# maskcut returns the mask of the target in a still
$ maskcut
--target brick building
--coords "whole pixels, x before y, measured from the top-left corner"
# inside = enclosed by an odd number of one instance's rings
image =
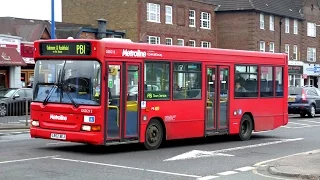
[[[62,0],[62,16],[63,22],[88,24],[95,25],[93,19],[104,18],[108,20],[108,27],[112,29],[125,29],[127,38],[128,38],[136,42],[143,42],[157,44],[178,45],[182,45],[202,47],[216,47],[216,34],[215,15],[214,11],[216,6],[209,2],[204,2],[197,0],[186,0],[184,1],[170,0],[107,0],[109,1],[97,0],[89,3],[85,0]]]
[[[268,52],[284,52],[288,54],[289,65],[289,75],[290,85],[294,86],[309,85],[309,84],[317,86],[318,80],[313,70],[319,60],[316,55],[320,53],[319,41],[319,37],[316,32],[316,25],[320,19],[319,7],[320,1],[314,0],[279,0],[275,1],[261,0],[253,0],[249,1],[245,0],[205,0],[217,4],[216,17],[218,32],[218,47],[224,48],[259,51]]]

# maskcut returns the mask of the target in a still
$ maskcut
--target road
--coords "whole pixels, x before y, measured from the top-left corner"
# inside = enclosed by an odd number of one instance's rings
[[[163,180],[170,179],[184,180],[239,179],[270,179],[270,175],[264,170],[262,166],[257,169],[257,163],[293,154],[309,151],[316,149],[320,149],[320,140],[319,136],[320,124],[320,117],[312,119],[311,118],[290,118],[290,122],[287,127],[282,127],[276,130],[262,133],[255,133],[250,141],[243,142],[234,140],[232,137],[224,137],[220,136],[203,139],[176,141],[169,142],[163,147],[154,151],[148,151],[144,149],[142,145],[128,145],[94,148],[80,144],[34,139],[30,139],[28,134],[20,134],[16,135],[0,136],[0,147],[1,151],[0,162],[0,179],[17,180],[31,179],[35,180],[58,179],[78,180],[81,179],[110,179],[114,180],[131,179]]]

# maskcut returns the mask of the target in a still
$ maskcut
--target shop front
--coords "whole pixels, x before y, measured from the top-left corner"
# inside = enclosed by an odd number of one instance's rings
[[[0,88],[6,88],[10,87],[15,88],[20,88],[21,86],[20,75],[21,77],[21,67],[26,65],[19,52],[20,50],[20,45],[21,39],[20,37],[5,35],[0,35]]]
[[[32,42],[21,42],[21,55],[23,59],[27,65],[21,68],[21,77],[22,87],[31,87],[32,85],[34,73],[34,65],[35,63],[33,57],[33,52],[34,47]]]
[[[304,83],[306,85],[311,85],[317,87],[320,85],[320,77],[319,79],[320,73],[320,65],[318,64],[314,64],[304,63],[304,69],[303,67],[304,77],[305,78]]]
[[[303,76],[303,62],[299,61],[289,61],[288,69],[289,81],[289,85],[292,86],[299,87],[304,85]]]

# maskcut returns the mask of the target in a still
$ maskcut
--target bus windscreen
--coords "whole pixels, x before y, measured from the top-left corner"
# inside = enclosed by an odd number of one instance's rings
[[[34,95],[33,100],[38,102],[53,103],[59,103],[79,105],[100,105],[101,73],[101,66],[98,61],[90,60],[81,61],[63,60],[38,60],[35,65],[34,86]],[[60,74],[63,72],[63,75]]]

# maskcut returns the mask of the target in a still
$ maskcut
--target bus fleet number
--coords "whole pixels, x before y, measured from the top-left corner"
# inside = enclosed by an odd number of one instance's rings
[[[81,109],[81,112],[84,113],[92,113],[93,112],[92,109]]]

